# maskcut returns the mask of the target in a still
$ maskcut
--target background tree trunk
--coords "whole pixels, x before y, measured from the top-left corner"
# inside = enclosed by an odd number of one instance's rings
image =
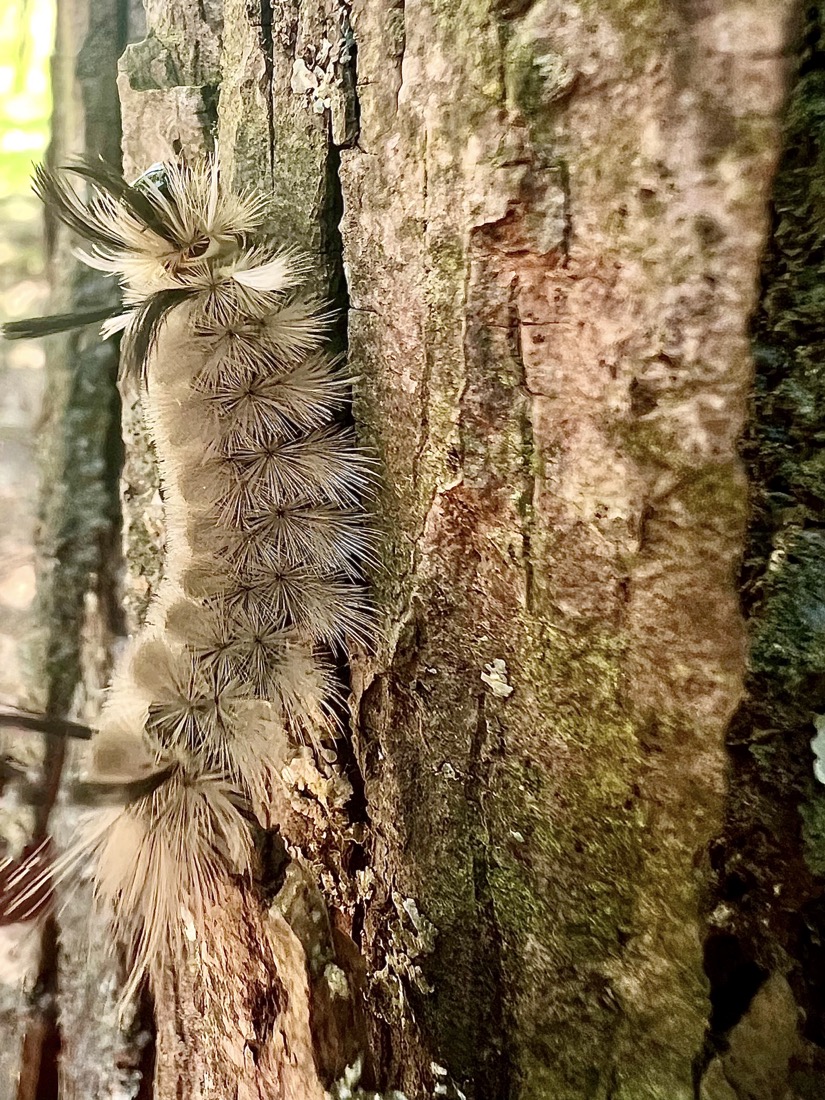
[[[811,4],[804,29],[793,0],[292,0],[271,4],[147,0],[148,37],[125,51],[119,79],[127,176],[174,151],[210,148],[214,125],[226,171],[273,193],[272,230],[316,257],[319,283],[337,304],[354,374],[358,431],[383,460],[378,517],[385,536],[385,567],[375,581],[383,628],[379,649],[351,668],[353,722],[341,754],[348,790],[299,754],[284,771],[255,888],[240,883],[214,917],[213,939],[157,996],[156,1097],[342,1097],[346,1069],[360,1060],[362,1087],[468,1100],[804,1100],[821,1092],[825,1013],[814,975],[822,973],[823,798],[812,777],[809,741],[822,677],[818,466],[787,470],[819,437],[818,333],[807,251],[821,228],[820,4]],[[163,508],[133,391],[125,391],[128,603],[135,624],[158,577]],[[746,451],[756,507],[746,545],[747,478],[737,450],[753,381],[748,332],[768,230],[769,189],[780,151],[780,116],[791,76],[791,144],[777,184],[777,215],[755,327],[763,357]],[[756,641],[747,684],[738,570],[747,544],[746,603]],[[785,57],[800,41],[801,68]]]
[[[108,678],[111,648],[123,625],[117,579],[120,572],[118,482],[121,461],[119,405],[115,385],[118,366],[117,343],[102,344],[92,328],[26,344],[10,345],[6,355],[29,356],[26,385],[41,371],[42,409],[32,408],[24,431],[17,433],[28,451],[26,464],[9,469],[4,446],[3,466],[17,514],[4,513],[4,555],[10,540],[29,541],[32,558],[36,549],[36,596],[22,623],[15,623],[3,607],[3,629],[18,635],[16,661],[4,645],[4,701],[23,701],[50,714],[93,720]],[[0,977],[0,1099],[5,1100],[47,1100],[136,1095],[140,1084],[141,1043],[120,1028],[117,1016],[117,968],[106,943],[103,920],[91,916],[91,889],[81,881],[59,897],[59,911],[44,921],[0,928],[3,971]],[[53,111],[48,163],[55,164],[82,153],[120,163],[120,116],[116,93],[117,62],[129,35],[142,33],[142,10],[130,12],[127,0],[59,0],[51,72]],[[58,799],[62,772],[82,766],[81,756],[55,738],[44,744],[30,736],[4,736],[3,759],[24,763],[27,783],[3,777],[0,828],[5,851],[15,857],[25,842],[38,843],[50,833],[59,852],[78,829],[78,813]],[[34,302],[26,288],[13,288],[3,306],[29,314],[70,311],[117,302],[117,287],[73,258],[71,236],[47,217],[33,232],[29,248],[46,261],[44,294]],[[13,374],[3,380],[7,396],[21,401],[23,387]],[[34,512],[37,520],[28,530],[20,521],[20,504]],[[35,21],[34,33],[46,37],[52,28]],[[39,223],[44,213],[32,195]],[[20,13],[31,19],[31,10],[24,4]]]

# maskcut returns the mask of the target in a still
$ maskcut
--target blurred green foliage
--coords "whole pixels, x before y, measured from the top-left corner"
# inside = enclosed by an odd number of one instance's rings
[[[55,0],[1,0],[0,5],[0,197],[29,192],[32,163],[41,159],[48,143],[51,108],[51,90],[49,64],[54,42]]]

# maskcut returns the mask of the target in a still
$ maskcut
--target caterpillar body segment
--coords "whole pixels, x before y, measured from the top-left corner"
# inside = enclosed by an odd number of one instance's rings
[[[215,160],[157,166],[131,186],[106,166],[79,162],[60,172],[38,169],[35,188],[69,227],[88,241],[83,260],[121,280],[125,310],[104,320],[104,334],[123,331],[126,368],[138,370],[145,383],[145,413],[156,451],[163,491],[166,529],[165,573],[142,628],[118,663],[93,743],[94,781],[140,792],[125,804],[109,809],[80,847],[94,853],[96,891],[112,909],[115,934],[132,949],[131,990],[146,972],[152,978],[181,953],[230,877],[250,871],[253,817],[266,803],[275,767],[288,743],[322,747],[335,736],[340,691],[334,670],[335,659],[371,642],[373,626],[365,577],[377,551],[363,503],[373,477],[373,464],[341,420],[352,382],[342,361],[325,349],[332,314],[324,302],[301,288],[307,265],[297,254],[259,238],[267,204],[259,193],[234,193],[225,188]],[[73,173],[89,187],[83,203],[69,177]]]

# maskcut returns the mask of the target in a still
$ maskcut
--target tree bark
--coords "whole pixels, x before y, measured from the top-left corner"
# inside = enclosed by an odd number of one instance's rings
[[[708,1014],[700,912],[708,842],[718,827],[724,796],[724,728],[742,689],[743,639],[735,586],[747,492],[736,453],[749,380],[747,340],[782,100],[786,5],[544,5],[413,5],[403,11],[403,34],[387,41],[388,20],[372,4],[358,11],[361,148],[344,155],[345,249],[350,273],[352,354],[367,380],[361,418],[377,428],[390,489],[383,512],[394,535],[391,656],[366,682],[358,743],[373,829],[369,860],[379,883],[366,916],[367,955],[381,960],[392,886],[415,901],[439,931],[424,970],[434,992],[415,999],[415,1018],[460,1086],[482,1096],[691,1097]],[[413,1096],[428,1086],[405,1055],[404,1080]]]
[[[563,3],[557,0],[296,0],[274,5],[148,3],[149,38],[126,52],[120,77],[126,171],[133,174],[181,144],[191,152],[208,147],[213,118],[226,171],[273,194],[272,230],[316,258],[319,283],[341,308],[340,341],[348,341],[359,433],[381,456],[380,520],[386,563],[374,583],[383,626],[378,652],[353,664],[353,724],[342,757],[350,793],[297,756],[271,808],[289,866],[263,863],[264,890],[240,884],[215,916],[214,939],[159,995],[156,1096],[322,1097],[360,1056],[363,1087],[480,1100],[694,1100],[712,1005],[702,957],[713,887],[708,847],[721,830],[726,802],[725,728],[743,693],[745,636],[737,589],[748,489],[737,451],[751,380],[748,328],[766,234],[769,186],[778,157],[793,0]],[[163,517],[135,412],[128,421],[129,540],[136,616],[157,573]],[[729,1095],[710,1080],[706,1100]]]

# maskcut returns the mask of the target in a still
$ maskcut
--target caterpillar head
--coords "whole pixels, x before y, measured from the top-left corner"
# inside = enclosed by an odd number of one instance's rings
[[[309,269],[305,259],[261,235],[269,203],[261,192],[231,190],[223,183],[217,158],[205,158],[192,163],[180,158],[151,166],[131,184],[106,162],[77,159],[57,170],[42,166],[35,170],[34,189],[53,215],[91,245],[87,251],[78,250],[75,255],[89,266],[118,277],[123,289],[123,303],[3,324],[2,335],[11,340],[47,335],[102,320],[103,337],[124,332],[122,370],[145,376],[147,358],[167,313],[187,300],[200,299],[200,315],[219,327],[229,328],[240,314],[269,316],[282,294],[302,282]],[[86,183],[88,193],[84,202],[72,181],[78,178]]]
[[[35,174],[35,189],[55,215],[92,246],[77,255],[90,266],[119,277],[124,287],[126,306],[137,306],[158,293],[211,291],[230,280],[255,291],[278,292],[297,282],[295,257],[278,251],[273,244],[259,241],[268,202],[260,192],[231,190],[223,183],[217,158],[204,158],[192,163],[181,158],[151,166],[132,184],[102,161],[75,160],[58,171],[39,166]],[[86,182],[89,196],[84,203],[71,181],[78,177]]]
[[[139,176],[132,185],[135,191],[144,195],[157,213],[163,226],[162,237],[171,245],[159,255],[167,270],[174,274],[198,272],[205,266],[218,272],[221,266],[240,258],[247,249],[249,236],[259,227],[265,212],[265,204],[260,196],[252,193],[232,194],[223,187],[217,159],[191,164],[183,160],[156,163]]]

